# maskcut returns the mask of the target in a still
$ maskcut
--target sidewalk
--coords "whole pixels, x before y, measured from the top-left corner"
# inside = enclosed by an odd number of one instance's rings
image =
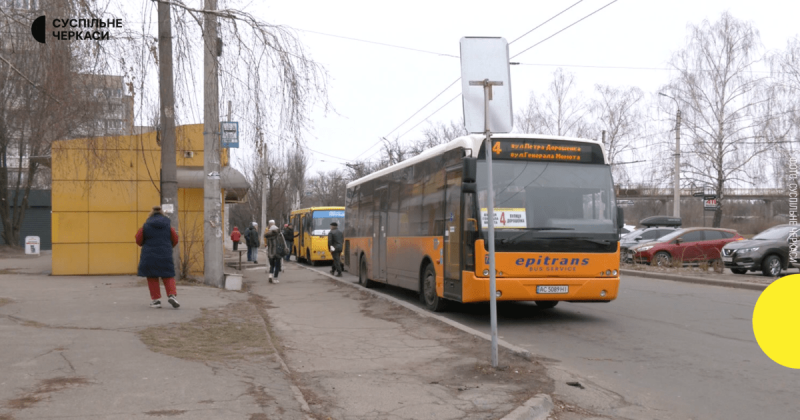
[[[488,342],[436,321],[290,262],[277,284],[268,284],[264,267],[245,267],[245,292],[232,292],[196,284],[178,283],[179,308],[151,309],[145,280],[132,276],[49,277],[49,255],[36,258],[0,258],[0,411],[1,420],[39,419],[57,417],[120,419],[279,419],[499,419],[538,393],[551,393],[555,386],[540,362],[531,362],[501,349],[502,371],[490,368]]]
[[[267,314],[276,336],[280,338],[280,352],[313,412],[321,418],[464,419],[500,419],[537,393],[551,393],[553,386],[542,365],[502,351],[502,360],[510,366],[503,370],[495,370],[489,365],[490,349],[488,342],[437,321],[421,317],[405,308],[374,296],[358,288],[345,285],[314,271],[305,269],[293,262],[286,265],[279,284],[268,284],[264,267],[245,271],[245,279],[253,293],[263,297]],[[353,282],[354,276],[344,274]]]

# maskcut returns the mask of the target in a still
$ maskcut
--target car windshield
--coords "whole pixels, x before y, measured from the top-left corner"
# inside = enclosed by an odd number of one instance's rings
[[[788,226],[778,226],[766,230],[753,237],[754,240],[786,240],[789,236],[792,231],[792,227]]]

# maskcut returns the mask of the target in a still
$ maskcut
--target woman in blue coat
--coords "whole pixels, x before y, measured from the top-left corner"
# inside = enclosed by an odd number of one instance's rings
[[[175,230],[171,227],[169,218],[165,216],[160,206],[154,206],[142,228],[140,228],[135,237],[138,245],[142,247],[137,276],[146,277],[152,301],[149,307],[156,308],[161,308],[159,278],[163,281],[168,297],[168,301],[175,309],[180,306],[176,298],[177,293],[175,283],[175,271],[172,256],[172,248],[178,244],[179,238]]]

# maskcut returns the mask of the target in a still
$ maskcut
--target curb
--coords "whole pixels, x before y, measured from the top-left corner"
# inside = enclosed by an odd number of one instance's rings
[[[301,268],[323,275],[338,282],[404,307],[423,317],[434,319],[467,333],[491,342],[491,336],[459,323],[415,306],[409,303],[364,287],[359,284],[314,269],[298,263]],[[544,394],[537,394],[536,396],[528,400],[524,404],[502,418],[502,420],[544,420],[553,408],[551,396]],[[498,338],[498,345],[526,360],[531,361],[533,357],[528,350],[512,344]]]
[[[768,285],[753,283],[712,279],[697,277],[689,277],[672,274],[660,273],[654,273],[642,271],[624,269],[620,269],[620,274],[649,278],[674,281],[688,283],[710,285],[715,286],[762,291],[766,289]]]
[[[512,412],[501,418],[501,420],[545,420],[554,407],[554,405],[550,396],[546,394],[538,394],[524,403],[523,405],[512,411]]]

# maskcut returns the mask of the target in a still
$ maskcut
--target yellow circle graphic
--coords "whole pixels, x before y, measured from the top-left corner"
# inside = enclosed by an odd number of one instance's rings
[[[783,277],[775,281],[762,292],[756,304],[753,315],[753,328],[755,337],[762,351],[771,359],[782,366],[794,369],[800,369],[800,275],[796,274]]]

